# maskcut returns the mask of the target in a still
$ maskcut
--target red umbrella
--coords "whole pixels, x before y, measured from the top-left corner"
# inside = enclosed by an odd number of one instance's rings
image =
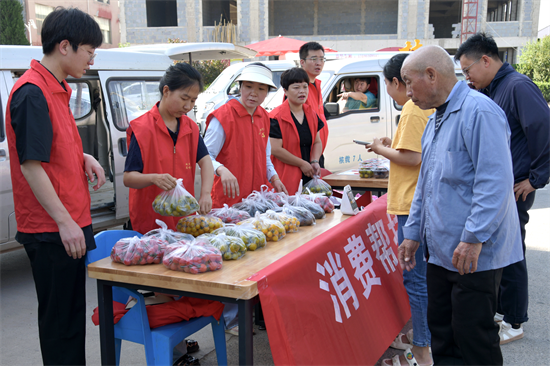
[[[259,42],[247,45],[246,47],[258,52],[256,57],[265,56],[278,56],[283,55],[287,53],[297,53],[302,45],[307,42],[290,38],[283,37],[279,35],[278,37],[269,39]],[[325,52],[337,52],[330,48],[325,47]]]

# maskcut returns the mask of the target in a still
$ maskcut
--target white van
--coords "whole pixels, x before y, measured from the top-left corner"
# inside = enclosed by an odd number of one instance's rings
[[[128,188],[123,185],[122,181],[125,159],[127,154],[126,131],[130,121],[144,114],[159,100],[160,94],[158,88],[160,79],[166,69],[176,60],[204,60],[238,58],[252,58],[257,53],[246,48],[227,43],[186,43],[130,47],[118,49],[96,49],[97,56],[91,69],[80,79],[66,79],[72,90],[70,105],[82,140],[84,152],[94,156],[106,171],[107,183],[96,192],[89,186],[92,199],[92,216],[94,231],[126,223],[129,219],[128,202]],[[0,46],[0,252],[19,247],[14,239],[17,228],[15,217],[9,162],[10,157],[6,137],[5,114],[10,91],[17,80],[28,68],[32,59],[40,60],[43,56],[41,47],[23,46]]]
[[[228,98],[229,95],[240,95],[239,83],[235,81],[240,75],[243,68],[252,62],[238,62],[227,67],[197,99],[195,106],[197,122],[203,133],[207,116],[214,110],[214,107],[218,105]],[[272,70],[274,84],[279,88],[280,86],[280,76],[284,71],[297,65],[295,62],[291,61],[260,61]],[[276,92],[271,90],[261,106],[266,106]]]
[[[375,153],[368,153],[363,145],[354,144],[353,139],[370,142],[376,137],[380,138],[385,136],[393,137],[398,123],[402,108],[388,94],[384,81],[383,68],[386,63],[395,53],[371,53],[367,59],[347,59],[331,61],[327,61],[322,72],[318,77],[321,81],[322,94],[325,105],[331,116],[327,122],[329,129],[329,138],[324,152],[325,160],[325,168],[334,173],[356,168],[359,162],[366,159],[376,157]],[[369,89],[377,98],[376,106],[372,108],[344,111],[344,103],[336,96],[350,89],[356,77],[371,77],[371,83]],[[265,108],[269,111],[282,103],[284,94],[281,87]],[[455,64],[457,77],[461,80],[465,79],[459,65]]]

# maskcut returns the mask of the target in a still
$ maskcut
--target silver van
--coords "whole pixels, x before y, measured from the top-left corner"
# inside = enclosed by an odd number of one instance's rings
[[[327,122],[329,129],[329,138],[324,152],[326,169],[334,173],[357,168],[360,161],[377,156],[373,153],[368,153],[363,145],[354,144],[353,139],[370,142],[376,137],[393,137],[399,121],[402,107],[393,100],[387,92],[383,74],[383,68],[386,63],[395,53],[378,53],[364,54],[362,59],[347,59],[327,61],[322,72],[318,77],[321,81],[322,94],[325,105],[331,116]],[[350,91],[354,81],[357,77],[371,77],[371,83],[369,89],[377,98],[377,103],[373,108],[352,110],[344,110],[344,103],[336,96],[344,92]],[[268,112],[282,103],[284,93],[281,87],[271,99],[266,108]],[[464,79],[459,64],[455,66],[457,76],[460,80]]]
[[[125,159],[127,154],[126,131],[130,121],[147,112],[159,99],[158,84],[164,72],[175,61],[251,58],[257,53],[246,48],[227,43],[186,43],[182,44],[161,44],[146,46],[138,46],[116,49],[96,49],[97,56],[91,69],[80,79],[66,79],[72,90],[70,105],[82,140],[84,152],[94,156],[106,171],[107,183],[97,191],[90,190],[92,201],[92,217],[94,230],[101,230],[110,227],[124,224],[129,220],[128,199],[128,188],[123,185],[122,181]],[[6,137],[5,115],[10,91],[17,80],[28,68],[32,59],[40,60],[43,56],[41,47],[23,46],[0,46],[0,248],[0,252],[20,247],[14,240],[17,228],[15,217],[9,162],[10,157]]]

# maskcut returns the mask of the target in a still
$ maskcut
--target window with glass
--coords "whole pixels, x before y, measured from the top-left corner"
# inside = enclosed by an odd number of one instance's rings
[[[178,27],[177,18],[177,0],[145,0],[146,11],[147,17],[147,27]]]
[[[91,111],[91,96],[90,89],[88,84],[84,82],[75,83],[72,82],[68,84],[72,91],[70,100],[69,105],[76,121],[88,115]]]
[[[111,20],[106,18],[98,17],[94,17],[96,21],[99,25],[101,31],[103,35],[103,42],[108,44],[112,44],[111,37]]]
[[[372,75],[355,75],[357,76],[346,77],[339,80],[327,98],[326,102],[331,103],[337,103],[339,106],[339,114],[351,112],[368,112],[379,111],[379,80],[378,76]],[[359,94],[367,97],[359,99]]]
[[[159,84],[159,79],[155,80],[109,80],[107,85],[109,96],[109,100],[113,118],[116,128],[123,131],[127,129],[131,121],[149,111],[160,99]]]
[[[38,34],[41,34],[41,31],[43,22],[47,15],[53,12],[54,8],[51,6],[44,5],[35,3],[35,22],[37,29]]]

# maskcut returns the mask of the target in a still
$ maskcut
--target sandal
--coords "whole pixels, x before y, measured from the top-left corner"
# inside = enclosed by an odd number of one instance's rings
[[[405,334],[401,333],[397,336],[391,344],[390,347],[395,349],[402,350],[406,350],[412,347],[413,335],[413,331],[411,328],[406,334],[406,336],[409,341],[409,343],[403,343],[402,338]]]
[[[198,351],[200,347],[197,341],[191,339],[187,339],[189,340],[186,340],[187,354],[194,353]]]
[[[200,364],[199,359],[194,357],[187,354],[184,355],[174,362],[173,366],[200,366]]]
[[[419,366],[419,365],[412,352],[410,348],[409,348],[403,352],[403,354],[407,363],[406,365],[403,365],[400,360],[400,356],[399,355],[395,355],[391,360],[389,359],[385,359],[382,361],[382,365],[385,366]],[[392,363],[390,364],[386,361],[391,361]],[[432,364],[428,366],[433,366],[433,364]]]

